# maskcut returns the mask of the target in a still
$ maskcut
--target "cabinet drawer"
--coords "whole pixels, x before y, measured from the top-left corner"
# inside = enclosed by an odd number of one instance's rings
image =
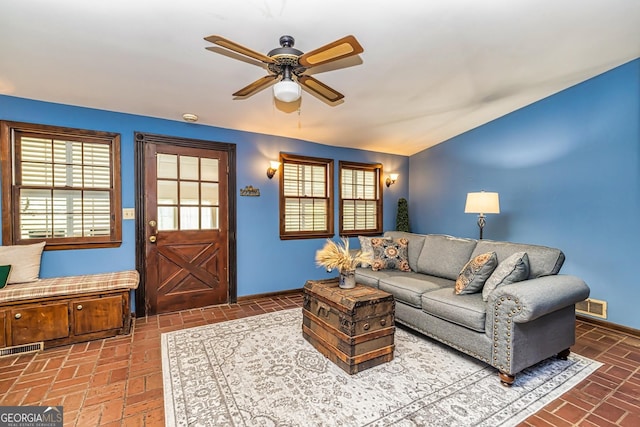
[[[8,311],[9,318],[10,323],[11,345],[17,345],[69,337],[69,327],[68,302],[54,303],[56,304],[20,307],[15,308]]]
[[[71,309],[74,317],[74,335],[78,335],[123,328],[123,299],[121,295],[115,295],[98,298],[76,299],[73,300]]]

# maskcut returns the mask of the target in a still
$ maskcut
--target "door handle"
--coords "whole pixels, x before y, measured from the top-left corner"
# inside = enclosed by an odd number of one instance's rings
[[[148,223],[151,229],[150,231],[151,233],[149,237],[149,242],[154,243],[157,241],[157,230],[156,225],[157,227],[157,222],[154,220],[150,220],[149,223]]]

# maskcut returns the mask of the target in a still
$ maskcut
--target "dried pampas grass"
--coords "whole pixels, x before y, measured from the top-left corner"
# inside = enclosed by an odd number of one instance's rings
[[[352,253],[349,248],[349,240],[346,238],[341,238],[341,244],[337,243],[330,239],[327,239],[325,246],[316,252],[316,265],[324,267],[328,270],[336,269],[340,272],[353,270],[361,263],[371,263],[372,253],[359,250]]]

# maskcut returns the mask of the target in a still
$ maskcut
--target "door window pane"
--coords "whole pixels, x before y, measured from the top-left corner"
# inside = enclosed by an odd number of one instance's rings
[[[199,180],[199,158],[195,157],[185,156],[180,156],[180,180]]]
[[[212,181],[216,182],[219,181],[219,160],[217,159],[201,158],[201,180],[206,181]]]
[[[215,183],[201,183],[201,205],[219,205],[219,184]]]
[[[177,156],[169,154],[163,154],[157,153],[157,178],[177,179]]]
[[[180,206],[180,230],[196,230],[200,228],[199,223],[199,208],[190,206]]]
[[[180,205],[198,205],[199,201],[198,182],[188,182],[180,181]]]
[[[202,218],[202,222],[201,229],[219,229],[218,221],[218,217],[219,207],[201,207]]]
[[[158,231],[168,231],[177,230],[178,226],[177,225],[177,207],[171,206],[158,206]]]
[[[178,198],[177,181],[170,181],[158,180],[157,185],[158,186],[157,193],[157,201],[158,205],[174,204],[178,204]]]

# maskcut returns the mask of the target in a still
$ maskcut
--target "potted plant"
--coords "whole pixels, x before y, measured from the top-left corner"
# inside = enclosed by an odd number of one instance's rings
[[[396,220],[396,230],[399,231],[409,232],[409,222],[408,203],[405,198],[400,198],[398,201],[398,206]]]
[[[358,250],[350,251],[349,244],[349,239],[343,237],[339,244],[328,238],[324,247],[316,252],[316,264],[323,267],[328,271],[335,269],[339,270],[340,276],[339,284],[341,288],[351,288],[355,287],[355,268],[362,262],[371,262],[371,253]]]

